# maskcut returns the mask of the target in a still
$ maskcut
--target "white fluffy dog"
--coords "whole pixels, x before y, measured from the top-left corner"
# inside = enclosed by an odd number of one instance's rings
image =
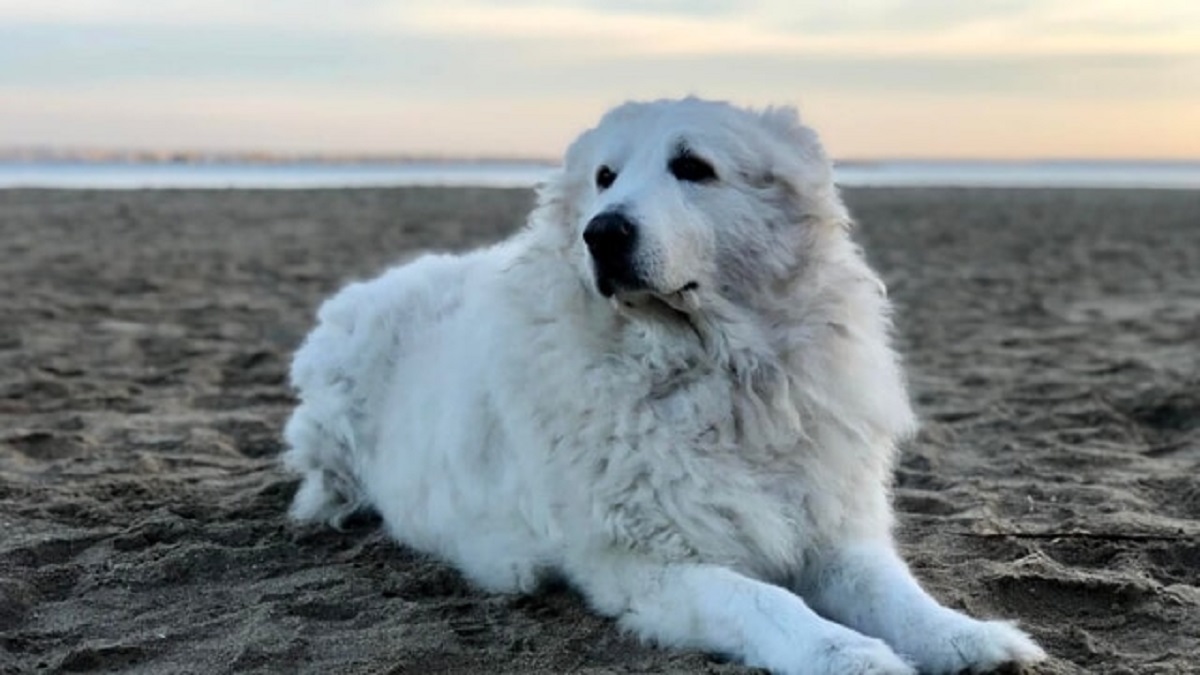
[[[319,324],[296,355],[291,377],[302,401],[287,426],[287,466],[304,476],[291,513],[298,520],[338,522],[358,508],[375,508],[398,541],[454,563],[471,581],[492,592],[531,592],[548,575],[563,578],[583,593],[593,608],[643,637],[664,644],[723,653],[777,673],[842,674],[983,671],[1002,664],[1038,662],[1045,654],[1009,622],[975,620],[940,605],[919,586],[894,548],[889,488],[897,444],[915,425],[898,360],[889,345],[888,305],[882,285],[850,238],[850,219],[831,180],[831,167],[815,135],[790,109],[744,110],[722,103],[688,100],[623,104],[570,146],[562,170],[543,187],[527,228],[506,241],[465,255],[429,255],[341,291],[320,309]]]

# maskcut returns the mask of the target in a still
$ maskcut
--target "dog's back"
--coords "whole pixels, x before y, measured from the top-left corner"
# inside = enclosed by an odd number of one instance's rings
[[[336,526],[366,504],[359,471],[364,453],[373,451],[377,430],[378,410],[394,372],[394,365],[401,352],[421,349],[431,329],[461,306],[468,259],[449,255],[426,255],[408,264],[393,269],[373,280],[351,284],[323,304],[318,313],[319,323],[294,357],[290,379],[302,400],[284,431],[289,450],[283,459],[289,468],[305,477],[292,506],[292,516],[300,521],[327,522]]]

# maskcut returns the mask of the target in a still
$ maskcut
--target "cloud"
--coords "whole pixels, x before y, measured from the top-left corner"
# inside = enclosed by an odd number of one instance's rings
[[[507,0],[256,0],[0,0],[0,144],[32,139],[74,143],[89,137],[130,143],[197,143],[312,147],[354,146],[420,151],[554,153],[568,137],[615,101],[693,93],[757,104],[799,103],[827,117],[836,139],[850,118],[872,127],[858,132],[892,154],[898,146],[939,147],[933,141],[887,137],[889,115],[951,119],[953,128],[1014,142],[1017,132],[986,120],[1025,109],[1058,111],[1026,121],[1066,134],[1068,113],[1102,118],[1108,126],[1091,141],[1100,152],[1118,130],[1113,110],[1143,115],[1147,148],[1167,136],[1186,148],[1187,115],[1200,101],[1200,1],[1180,0],[1134,3],[1118,0],[849,0],[837,3],[800,3],[789,0]],[[1023,137],[1041,147],[1072,148],[1032,129]],[[456,135],[450,120],[472,127]],[[472,114],[490,122],[471,125]]]
[[[815,10],[782,3],[756,3],[744,12],[720,15],[636,12],[628,10],[597,9],[591,6],[524,3],[503,6],[467,0],[447,0],[390,7],[379,14],[393,26],[444,36],[474,37],[491,36],[523,41],[552,40],[574,45],[576,55],[737,55],[760,54],[791,55],[871,55],[881,57],[976,57],[1102,54],[1133,55],[1163,54],[1200,55],[1200,4],[1174,6],[1176,14],[1197,20],[1157,26],[1143,21],[1141,31],[1096,34],[1072,25],[1074,19],[1110,24],[1137,15],[1138,9],[1099,2],[1081,13],[1078,4],[1057,2],[1032,3],[1014,0],[989,0],[979,3],[854,2],[841,5],[817,5]],[[930,5],[947,8],[945,12],[931,12]]]
[[[404,37],[415,33],[468,42],[481,37],[514,42],[552,42],[563,47],[562,57],[657,54],[726,54],[926,56],[948,57],[1075,54],[1200,54],[1200,4],[1190,0],[1159,0],[1152,5],[1116,0],[971,0],[848,0],[838,3],[796,3],[789,0],[645,0],[568,0],[554,3],[541,0],[348,0],[338,3],[321,0],[83,0],[0,0],[0,25],[107,26],[248,27],[280,33],[342,33]]]
[[[38,0],[0,0],[0,23],[38,23],[59,25],[180,26],[256,26],[283,29],[362,28],[370,25],[361,19],[378,6],[392,4],[387,0],[345,0],[339,3],[324,2],[320,0],[257,0],[253,3],[234,0],[56,0],[49,2]]]
[[[76,25],[66,27],[37,24],[0,27],[0,65],[0,81],[25,87],[51,89],[137,84],[149,87],[162,83],[194,91],[241,85],[313,90],[315,97],[333,91],[443,100],[447,106],[477,99],[554,100],[566,97],[653,97],[701,92],[728,97],[797,99],[804,96],[873,91],[885,96],[905,92],[968,96],[984,93],[1085,97],[1103,100],[1132,96],[1184,99],[1200,91],[1200,56],[1093,54],[975,56],[968,58],[916,55],[902,56],[830,52],[716,54],[672,51],[648,54],[592,54],[572,49],[555,37],[521,39],[488,33],[471,38],[468,50],[460,37],[419,31],[363,34],[351,31],[296,32],[264,31],[252,27]]]

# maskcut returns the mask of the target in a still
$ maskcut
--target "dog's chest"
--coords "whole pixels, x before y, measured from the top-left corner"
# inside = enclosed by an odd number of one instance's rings
[[[580,372],[572,389],[536,399],[554,403],[536,415],[546,425],[547,461],[561,477],[553,497],[563,512],[588,521],[587,527],[611,543],[663,557],[717,559],[733,564],[749,560],[782,568],[792,563],[797,550],[799,503],[791,493],[796,481],[781,481],[779,473],[796,467],[770,466],[770,453],[749,446],[737,412],[738,386],[731,376],[705,363],[697,351],[662,351],[655,353],[627,353],[598,360]]]

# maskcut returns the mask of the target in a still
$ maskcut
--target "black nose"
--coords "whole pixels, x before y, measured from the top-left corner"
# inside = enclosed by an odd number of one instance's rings
[[[617,210],[596,215],[586,226],[583,237],[593,260],[597,286],[600,293],[607,297],[622,289],[631,290],[644,287],[645,283],[640,274],[634,261],[638,235],[637,225]]]
[[[618,212],[605,212],[592,218],[586,226],[583,237],[592,256],[598,261],[615,262],[627,260],[634,247],[637,235],[637,227],[625,216]]]

